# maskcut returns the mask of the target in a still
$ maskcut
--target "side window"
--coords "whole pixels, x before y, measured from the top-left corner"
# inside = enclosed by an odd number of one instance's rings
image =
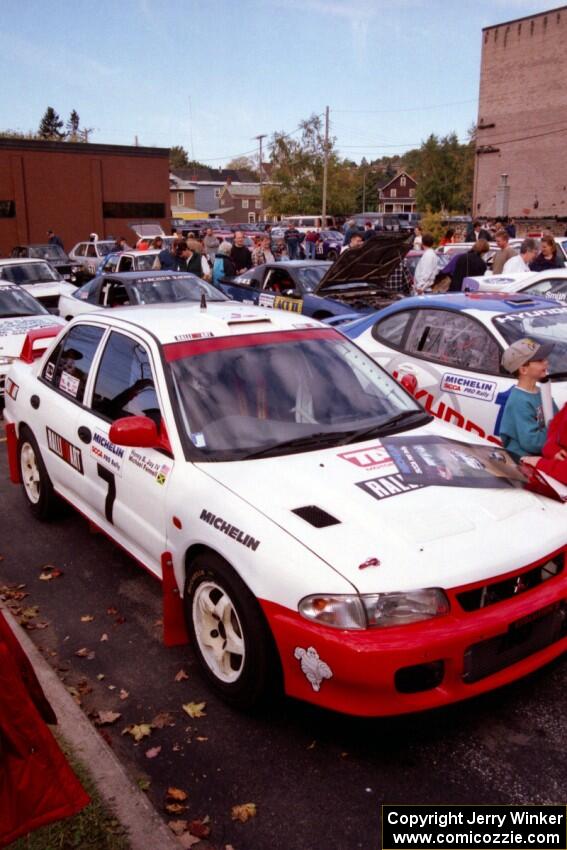
[[[82,402],[87,379],[92,362],[101,339],[104,333],[104,329],[90,325],[77,325],[70,330],[55,348],[48,360],[43,371],[43,378],[50,382],[53,386],[77,401]]]
[[[161,417],[150,361],[146,349],[137,341],[114,331],[110,336],[101,359],[94,390],[92,408],[94,412],[111,421],[128,416],[143,415],[152,418],[159,428]]]
[[[531,285],[521,292],[538,295],[563,302],[567,301],[567,279],[563,278],[559,279],[548,278]]]
[[[85,255],[85,243],[80,243],[76,248],[74,254],[75,252],[75,256],[79,256],[80,257]]]
[[[91,257],[97,257],[96,248],[94,244],[89,242],[86,246],[86,256]]]
[[[372,336],[376,339],[387,343],[395,347],[401,347],[403,336],[409,321],[412,315],[411,311],[403,311],[390,316],[375,324],[372,329]]]
[[[132,257],[125,255],[120,258],[118,263],[120,272],[126,272],[131,271],[133,266],[133,262]]]
[[[110,254],[103,262],[102,270],[107,273],[112,273],[116,272],[119,262],[119,255],[115,254]]]
[[[410,353],[466,370],[500,373],[500,352],[496,341],[480,323],[461,313],[438,310],[420,310],[409,333],[406,350]]]

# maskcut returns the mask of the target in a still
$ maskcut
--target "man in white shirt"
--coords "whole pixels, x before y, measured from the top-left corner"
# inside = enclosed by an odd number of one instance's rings
[[[508,260],[504,265],[503,270],[503,274],[525,272],[529,272],[530,268],[529,264],[534,260],[538,252],[537,242],[532,238],[527,238],[523,240],[520,249],[520,254]]]
[[[422,237],[422,245],[425,250],[416,267],[415,274],[415,290],[417,294],[422,294],[433,286],[436,277],[439,271],[439,265],[437,255],[433,249],[434,239],[431,233],[425,233]]]

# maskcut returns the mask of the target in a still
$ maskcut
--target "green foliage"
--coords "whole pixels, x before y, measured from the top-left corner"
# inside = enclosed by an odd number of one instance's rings
[[[50,106],[48,106],[41,120],[38,131],[38,137],[47,140],[56,140],[60,141],[64,138],[65,134],[62,130],[64,123],[56,111]]]
[[[255,157],[245,156],[241,156],[233,159],[228,162],[226,166],[227,169],[257,171],[257,163]]]
[[[188,167],[189,161],[187,152],[184,147],[176,145],[171,147],[169,155],[170,167],[172,169],[183,168]]]
[[[79,139],[80,117],[76,110],[72,110],[72,111],[66,124],[67,137],[69,141],[77,142]]]
[[[455,133],[440,138],[432,133],[418,150],[409,151],[404,157],[408,170],[417,181],[416,200],[418,209],[430,209],[435,212],[454,210],[463,213],[471,210],[474,164],[474,144],[472,140],[465,144],[460,144]]]
[[[430,233],[434,236],[436,244],[438,244],[446,229],[443,223],[445,216],[442,212],[432,212],[431,208],[428,208],[426,212],[422,214],[420,224],[423,233]]]
[[[38,138],[37,134],[31,131],[29,131],[26,133],[9,129],[0,130],[0,138],[27,139],[34,139]]]

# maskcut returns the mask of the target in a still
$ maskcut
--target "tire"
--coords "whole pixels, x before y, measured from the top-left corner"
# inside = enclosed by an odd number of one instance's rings
[[[44,464],[36,441],[30,430],[24,426],[20,430],[18,445],[18,452],[19,464],[25,498],[32,513],[38,519],[44,521],[55,517],[60,509],[61,503],[56,495]]]
[[[336,261],[338,257],[338,254],[336,250],[332,249],[330,250],[329,250],[325,259],[332,262]]]
[[[249,709],[262,704],[280,681],[280,665],[273,639],[257,600],[228,564],[219,556],[212,552],[198,555],[188,566],[184,594],[184,606],[188,630],[195,653],[205,676],[219,695],[229,704],[239,709]],[[226,650],[227,644],[232,644],[234,652]]]

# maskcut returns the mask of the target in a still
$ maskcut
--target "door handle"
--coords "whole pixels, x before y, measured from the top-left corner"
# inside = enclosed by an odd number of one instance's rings
[[[79,438],[83,443],[88,444],[92,441],[92,434],[90,429],[85,426],[80,426],[78,429],[78,434]]]

